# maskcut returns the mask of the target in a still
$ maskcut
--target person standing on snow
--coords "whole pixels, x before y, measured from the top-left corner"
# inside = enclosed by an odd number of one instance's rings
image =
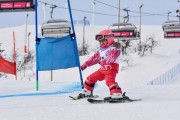
[[[84,88],[80,94],[77,96],[80,98],[88,97],[92,96],[92,91],[93,93],[94,87],[96,82],[99,81],[105,80],[106,81],[106,85],[109,87],[110,93],[110,97],[113,99],[122,98],[122,91],[117,82],[115,80],[117,72],[118,74],[119,69],[119,65],[120,49],[117,48],[113,46],[114,40],[114,35],[111,30],[103,30],[98,34],[97,34],[95,38],[100,44],[100,48],[98,52],[97,52],[91,57],[81,66],[81,70],[83,70],[90,66],[97,64],[100,64],[101,67],[96,71],[87,77],[87,79],[84,84]]]

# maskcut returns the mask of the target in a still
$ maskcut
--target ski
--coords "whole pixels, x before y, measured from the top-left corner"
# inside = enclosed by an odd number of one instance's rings
[[[125,95],[126,93],[125,91],[122,96],[122,98],[114,99],[113,99],[110,97],[105,97],[104,99],[100,100],[95,99],[91,98],[88,98],[87,100],[88,102],[96,104],[101,103],[126,103],[138,101],[141,101],[141,99],[132,99]]]
[[[84,99],[84,98],[80,98],[77,96],[68,96],[73,100],[77,100]],[[94,96],[86,97],[85,98],[89,98],[94,99],[100,97],[97,95],[92,95]]]
[[[91,98],[88,98],[87,101],[94,104],[107,103],[126,103],[138,101],[141,101],[141,99],[136,99],[124,98],[125,97],[118,99],[105,99],[99,100]]]

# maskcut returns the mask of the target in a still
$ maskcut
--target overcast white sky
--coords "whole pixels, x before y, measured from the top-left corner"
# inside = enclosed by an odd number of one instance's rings
[[[167,20],[167,14],[161,14],[163,13],[168,13],[169,11],[173,12],[169,15],[171,15],[170,19],[177,20],[178,20],[177,15],[178,15],[175,11],[180,8],[180,2],[177,2],[177,0],[120,0],[121,8],[121,9],[127,8],[132,11],[130,13],[129,11],[130,17],[130,21],[128,21],[138,25],[139,23],[139,7],[141,4],[145,4],[142,8],[142,24],[150,24],[152,25],[157,24],[161,24],[165,21]],[[96,0],[95,12],[98,13],[108,14],[109,15],[105,15],[95,14],[95,24],[100,25],[109,25],[114,23],[117,22],[118,8],[117,10],[119,0]],[[92,13],[88,13],[93,11],[93,0],[70,0],[71,4],[71,8],[76,9],[76,10],[72,10],[74,20],[78,20],[83,19],[84,15],[85,17],[86,15],[88,20],[92,21]],[[23,25],[25,22],[25,18],[26,12],[14,13],[10,12],[12,13],[0,13],[1,18],[0,23],[1,21],[0,27],[5,27]],[[66,18],[66,9],[60,8],[55,8],[53,17],[56,18],[62,18],[62,19]],[[66,7],[66,0],[39,0],[37,1],[47,2],[47,3],[56,5],[60,7]],[[39,3],[39,24],[42,24],[43,20],[43,18],[42,3]],[[34,14],[33,12],[29,12],[30,16],[29,15],[28,23],[33,24],[34,22]],[[50,7],[48,4],[46,7],[46,18],[49,19],[50,17]],[[121,11],[121,21],[123,21],[123,16],[127,15],[126,14],[122,9]],[[76,11],[77,10],[90,11],[86,12]],[[106,5],[99,2],[101,2],[105,3],[109,5]],[[161,15],[150,15],[152,14],[159,14]],[[143,14],[145,13],[151,13],[149,14]]]

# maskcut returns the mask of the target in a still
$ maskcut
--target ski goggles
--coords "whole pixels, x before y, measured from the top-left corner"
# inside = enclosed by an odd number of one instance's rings
[[[95,39],[99,41],[102,40],[109,38],[114,37],[114,34],[107,35],[103,35],[97,34],[95,37]]]

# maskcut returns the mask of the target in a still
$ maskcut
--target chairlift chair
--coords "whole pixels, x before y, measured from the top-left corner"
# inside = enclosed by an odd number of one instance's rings
[[[49,20],[43,24],[41,28],[42,36],[46,38],[61,38],[66,36],[70,34],[71,34],[71,27],[68,21],[67,20],[59,19],[53,19]]]
[[[167,22],[163,23],[162,28],[164,32],[164,38],[180,38],[180,22],[178,21],[165,21]]]
[[[114,34],[115,39],[122,40],[138,40],[140,36],[140,33],[138,31],[136,26],[131,23],[123,22],[121,23],[117,23],[113,24],[110,26],[109,27],[109,28]]]

